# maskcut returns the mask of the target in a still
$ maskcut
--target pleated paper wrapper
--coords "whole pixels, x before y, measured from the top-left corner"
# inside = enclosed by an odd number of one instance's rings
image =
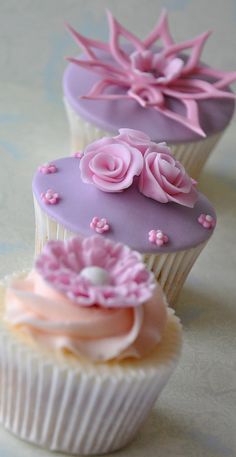
[[[148,415],[156,400],[174,370],[179,358],[181,347],[181,326],[173,311],[169,310],[168,322],[164,336],[154,352],[142,360],[95,364],[58,354],[51,354],[38,347],[34,342],[23,338],[19,331],[12,331],[2,319],[0,326],[0,421],[6,429],[22,439],[49,450],[82,455],[87,455],[107,453],[121,448],[131,441]],[[0,290],[2,296],[4,288],[2,284]]]

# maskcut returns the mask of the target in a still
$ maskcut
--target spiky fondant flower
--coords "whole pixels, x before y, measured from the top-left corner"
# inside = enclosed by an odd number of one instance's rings
[[[203,65],[200,61],[201,52],[210,32],[204,33],[197,38],[176,44],[170,34],[167,18],[167,13],[163,11],[158,24],[143,41],[124,28],[113,17],[108,11],[108,17],[110,32],[110,38],[108,43],[86,38],[69,26],[69,30],[86,55],[87,59],[68,58],[68,60],[82,67],[98,73],[101,77],[98,82],[93,85],[90,92],[82,98],[114,100],[124,98],[135,99],[143,108],[152,107],[168,117],[187,127],[201,136],[206,136],[200,124],[198,105],[198,101],[206,99],[218,98],[222,99],[235,98],[234,94],[228,90],[227,86],[236,79],[236,72],[225,72],[216,70]],[[131,48],[119,45],[121,36],[131,44]],[[106,56],[104,60],[100,58],[99,51],[105,51]],[[162,47],[157,49],[156,44],[161,39]],[[176,100],[178,105],[182,104],[184,109],[176,109]],[[110,87],[116,87],[115,93],[110,91]],[[183,54],[186,50],[190,50],[190,55]]]

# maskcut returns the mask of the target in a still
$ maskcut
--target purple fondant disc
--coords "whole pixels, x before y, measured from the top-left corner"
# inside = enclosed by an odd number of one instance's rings
[[[160,203],[141,194],[135,180],[131,187],[121,193],[107,193],[99,190],[92,184],[86,184],[81,180],[79,164],[81,160],[77,158],[69,157],[53,161],[57,168],[57,172],[52,174],[44,174],[39,171],[35,174],[33,181],[33,192],[41,208],[49,216],[69,230],[87,237],[96,233],[89,227],[93,217],[106,218],[110,226],[110,230],[100,236],[107,237],[115,241],[120,241],[141,252],[173,252],[194,247],[207,240],[212,235],[212,229],[205,229],[198,221],[198,217],[203,213],[216,217],[212,206],[205,196],[199,193],[198,200],[193,209],[174,203]],[[161,248],[149,242],[148,232],[153,229],[160,230],[169,237],[169,242]],[[45,204],[41,198],[41,192],[45,193],[49,188],[59,194],[60,198],[57,204],[53,205]]]

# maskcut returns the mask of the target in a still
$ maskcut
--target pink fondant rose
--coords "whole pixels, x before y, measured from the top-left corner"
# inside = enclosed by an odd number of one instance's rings
[[[144,166],[139,179],[139,189],[144,195],[162,203],[173,202],[189,207],[193,207],[197,199],[197,192],[195,188],[195,182],[189,177],[184,168],[173,156],[170,150],[165,143],[160,143],[158,144],[152,144],[146,152],[144,156]]]
[[[120,141],[127,143],[131,146],[138,149],[143,155],[150,146],[152,143],[150,137],[146,134],[144,132],[126,128],[122,128],[120,129],[119,130],[119,135],[115,138]]]
[[[133,146],[132,142],[122,140],[122,138],[117,137],[115,138],[104,138],[89,145],[85,150],[80,163],[81,175],[83,182],[92,183],[101,190],[107,192],[119,192],[131,186],[134,177],[140,175],[143,167],[143,158],[142,154],[138,148]]]

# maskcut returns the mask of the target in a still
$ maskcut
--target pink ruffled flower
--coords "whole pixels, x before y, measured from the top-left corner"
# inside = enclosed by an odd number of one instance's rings
[[[169,239],[167,235],[166,235],[160,230],[151,230],[149,233],[149,241],[152,243],[157,245],[158,246],[162,246],[167,243],[168,243]]]
[[[57,167],[52,163],[46,163],[44,164],[39,167],[39,171],[44,174],[52,174],[57,172]]]
[[[41,198],[45,204],[53,205],[58,203],[58,202],[60,198],[58,193],[53,191],[52,189],[48,189],[45,193],[41,193]]]
[[[105,308],[116,308],[137,307],[150,299],[155,288],[155,281],[152,273],[148,271],[142,261],[142,257],[139,253],[120,243],[116,243],[98,236],[87,238],[76,237],[65,242],[61,241],[50,241],[45,246],[35,265],[36,270],[49,285],[65,295],[71,300],[80,306],[88,306],[99,305]],[[96,273],[98,273],[99,281],[97,280]]]
[[[96,231],[97,233],[101,234],[105,232],[109,231],[110,227],[108,223],[106,218],[103,218],[99,219],[98,217],[93,217],[93,218],[90,224],[90,227]]]
[[[92,183],[99,189],[106,192],[119,192],[131,186],[134,177],[140,175],[143,165],[143,158],[142,154],[138,148],[130,145],[128,141],[125,141],[121,138],[118,137],[114,138],[103,138],[91,144],[85,149],[84,154],[80,162],[81,176],[82,180],[87,183]]]
[[[175,159],[170,150],[165,143],[161,143],[157,144],[152,144],[146,152],[144,156],[144,164],[142,172],[139,179],[139,189],[144,195],[162,203],[173,202],[189,207],[193,207],[198,197],[195,187],[196,182],[191,179],[186,172],[182,164]]]
[[[209,229],[211,229],[215,227],[216,223],[215,219],[210,215],[208,214],[203,214],[203,213],[198,217],[198,221],[204,228]]]

